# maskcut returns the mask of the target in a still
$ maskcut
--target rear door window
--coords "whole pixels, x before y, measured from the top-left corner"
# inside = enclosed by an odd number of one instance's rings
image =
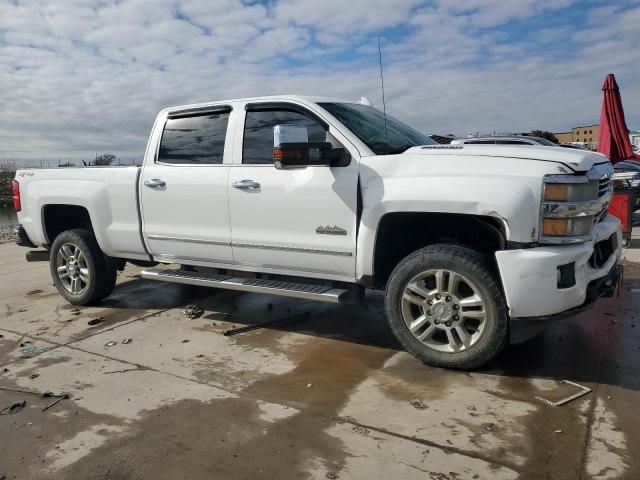
[[[226,134],[229,117],[229,112],[219,112],[189,116],[184,116],[167,119],[161,139],[158,157],[158,162],[172,164],[197,164],[201,165],[222,164]]]

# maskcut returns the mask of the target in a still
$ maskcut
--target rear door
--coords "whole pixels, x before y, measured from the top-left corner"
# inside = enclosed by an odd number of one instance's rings
[[[230,147],[233,128],[228,128],[232,111],[229,106],[217,106],[204,109],[174,112],[166,117],[154,161],[146,160],[140,179],[140,196],[144,238],[151,254],[157,261],[177,263],[231,263],[230,226],[227,190],[229,171]]]

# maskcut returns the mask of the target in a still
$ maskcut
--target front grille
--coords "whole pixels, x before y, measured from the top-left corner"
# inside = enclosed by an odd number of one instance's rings
[[[594,216],[594,224],[599,222],[606,216],[608,207],[613,191],[613,176],[614,170],[612,164],[607,162],[595,165],[591,168],[587,174],[590,181],[598,181],[598,198],[604,200],[602,209]]]
[[[613,182],[612,178],[604,178],[606,179],[601,179],[599,182],[598,193],[598,197],[601,197],[611,192],[613,187]]]

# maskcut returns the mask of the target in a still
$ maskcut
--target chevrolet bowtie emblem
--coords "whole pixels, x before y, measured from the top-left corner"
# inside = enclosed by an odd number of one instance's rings
[[[344,229],[336,225],[332,226],[319,226],[315,229],[317,234],[336,235],[347,235],[347,231]]]

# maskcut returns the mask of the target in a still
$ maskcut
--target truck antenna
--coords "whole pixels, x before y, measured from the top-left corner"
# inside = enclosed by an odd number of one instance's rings
[[[380,74],[381,84],[382,95],[383,111],[384,120],[385,134],[385,141],[388,142],[387,123],[386,112],[386,108],[384,88],[383,70],[382,65],[382,61],[381,44],[379,36],[378,39],[379,61]]]

